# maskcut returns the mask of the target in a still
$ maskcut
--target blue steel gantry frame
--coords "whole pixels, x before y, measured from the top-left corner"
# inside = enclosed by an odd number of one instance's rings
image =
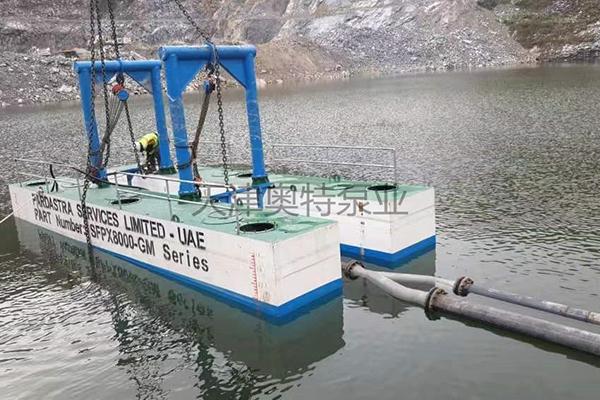
[[[193,184],[188,182],[193,180],[192,166],[190,165],[191,155],[188,144],[188,137],[186,129],[183,96],[186,88],[205,65],[216,60],[214,51],[218,52],[219,64],[235,79],[240,83],[245,90],[246,103],[252,162],[252,186],[257,192],[258,207],[262,208],[264,195],[270,185],[265,168],[257,93],[255,69],[255,62],[256,48],[252,46],[215,46],[205,45],[200,47],[177,46],[167,46],[160,49],[159,54],[165,68],[166,86],[172,123],[173,134],[177,160],[179,167],[179,178],[183,181],[189,181],[180,183],[179,195],[183,197],[195,195],[196,189]],[[227,197],[224,201],[231,201]]]
[[[161,62],[157,60],[110,60],[105,62],[106,81],[108,81],[118,73],[122,73],[127,75],[150,92],[153,97],[155,119],[157,133],[159,137],[160,173],[170,173],[175,172],[169,149],[169,140],[164,109],[161,79]],[[91,113],[91,72],[92,64],[89,60],[74,63],[74,70],[79,76],[80,95],[85,127],[91,147],[92,163],[97,169],[96,177],[100,179],[106,179],[106,171],[101,167],[100,142],[96,120],[96,116]],[[94,62],[96,84],[102,84],[103,80],[101,62]]]

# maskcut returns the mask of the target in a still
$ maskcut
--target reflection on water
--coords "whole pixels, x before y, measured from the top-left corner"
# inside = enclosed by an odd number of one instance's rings
[[[344,295],[288,325],[272,326],[204,296],[103,255],[94,281],[76,244],[29,229],[17,228],[12,220],[0,227],[0,378],[1,398],[183,398],[390,399],[468,398],[477,399],[597,399],[600,388],[597,364],[576,353],[451,319],[427,320],[422,310],[394,301],[360,280],[345,285]],[[402,78],[323,84],[301,89],[271,88],[260,94],[265,142],[320,143],[397,147],[401,182],[430,184],[436,188],[438,243],[436,250],[413,260],[405,268],[411,271],[454,278],[466,274],[487,285],[600,311],[600,203],[598,199],[600,160],[600,66],[565,67],[406,76]],[[0,117],[2,180],[19,180],[12,157],[52,158],[83,165],[81,112],[76,104],[4,110]],[[237,91],[226,94],[226,128],[236,153],[231,158],[247,158],[246,116]],[[296,166],[280,164],[276,167],[356,178],[392,177],[390,171],[316,165]],[[154,128],[148,99],[134,98],[131,104],[135,131],[140,135]],[[116,165],[133,161],[124,125],[115,130],[111,159]],[[323,158],[386,164],[382,154],[355,153],[343,155],[331,151]],[[215,115],[211,112],[204,131],[206,140],[218,140]],[[0,185],[0,217],[11,210],[6,185]],[[190,128],[196,125],[199,106],[196,98],[188,98]],[[296,158],[314,157],[308,154],[291,154]],[[216,149],[202,148],[204,156]]]
[[[352,281],[345,281],[344,290],[344,297],[352,301],[349,306],[363,308],[376,313],[389,317],[400,317],[404,312],[413,308],[413,307],[393,299],[376,286],[365,280],[360,279]],[[426,275],[435,275],[435,251],[430,251],[413,259],[410,263],[402,268],[399,272]],[[387,270],[371,264],[364,264],[368,269],[375,270]],[[429,290],[431,287],[414,287],[423,290]]]
[[[94,308],[105,315],[113,331],[111,335],[118,351],[116,363],[138,386],[139,393],[146,395],[164,394],[163,382],[155,377],[182,368],[193,368],[196,389],[194,393],[220,398],[235,394],[259,394],[265,386],[274,391],[280,386],[289,386],[313,369],[312,364],[334,353],[343,347],[342,299],[338,297],[315,309],[294,322],[283,325],[273,325],[194,290],[173,282],[100,251],[95,252],[95,268],[89,266],[85,245],[17,219],[16,226],[20,242],[25,253],[41,256],[52,271],[35,271],[40,284],[68,292],[72,301],[100,296],[103,301]],[[27,308],[15,309],[13,304],[13,318],[19,318],[21,326],[32,319]],[[28,369],[35,360],[24,356],[19,364],[9,375],[19,375]],[[172,351],[181,351],[182,346],[190,353],[165,369],[164,361],[172,358]],[[48,327],[51,331],[44,341],[51,340],[52,331],[59,327]],[[70,318],[66,316],[53,323],[66,323]],[[11,293],[16,304],[24,298]],[[51,304],[47,306],[66,307],[70,304]]]

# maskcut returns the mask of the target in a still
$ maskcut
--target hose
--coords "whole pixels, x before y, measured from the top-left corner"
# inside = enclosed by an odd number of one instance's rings
[[[473,283],[468,289],[468,293],[474,293],[486,297],[506,302],[547,312],[559,315],[565,317],[593,324],[600,325],[600,313],[590,311],[546,300],[541,300],[531,297],[481,286]]]
[[[455,294],[465,297],[471,293],[501,301],[546,312],[562,316],[568,318],[593,324],[600,325],[600,313],[595,312],[550,301],[537,299],[530,296],[517,294],[476,284],[473,280],[467,277],[462,277],[454,281],[442,278],[429,276],[386,272],[381,272],[381,274],[397,283],[411,285],[428,285],[441,287],[452,290]]]
[[[391,279],[401,280],[406,283],[437,283],[440,278],[389,273],[367,270],[357,261],[353,261],[341,267],[344,275],[351,279],[364,278],[391,296],[405,302],[423,307],[426,312],[439,311],[484,323],[499,328],[522,334],[595,355],[600,356],[600,335],[595,333],[529,316],[503,310],[485,305],[475,304],[455,296],[449,295],[447,291],[436,286],[428,292],[408,288]],[[446,284],[451,281],[440,280]],[[455,283],[461,283],[462,278]]]
[[[541,319],[498,309],[493,307],[471,303],[442,293],[431,298],[430,309],[443,311],[447,313],[486,323],[492,326],[533,337],[595,355],[600,357],[600,335],[590,332]]]

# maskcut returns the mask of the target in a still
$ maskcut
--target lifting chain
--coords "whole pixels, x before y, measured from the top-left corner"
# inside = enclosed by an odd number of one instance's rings
[[[88,256],[92,267],[94,266],[93,249],[91,239],[87,209],[87,194],[90,184],[90,177],[94,175],[95,169],[92,160],[93,156],[91,134],[94,128],[95,102],[95,81],[96,77],[95,66],[95,24],[94,20],[96,0],[90,0],[90,5],[89,9],[90,15],[90,41],[89,46],[90,50],[91,72],[90,110],[92,117],[87,128],[88,134],[88,145],[87,164],[86,168],[81,199],[81,203],[83,223],[84,233],[88,249]]]
[[[202,180],[198,170],[197,160],[198,152],[198,147],[202,131],[206,118],[208,112],[211,94],[214,88],[214,80],[212,76],[213,72],[212,68],[207,68],[208,70],[206,84],[209,86],[205,86],[202,95],[202,104],[194,137],[194,139],[191,144],[191,161],[193,169],[194,180]]]
[[[110,149],[111,142],[110,137],[112,133],[112,129],[110,129],[110,125],[107,124],[106,132],[103,138],[103,144],[105,145],[103,166],[107,167],[110,155]],[[119,50],[117,45],[116,30],[112,8],[111,2],[112,1],[108,0],[108,8],[110,16],[110,20],[112,31],[112,36],[115,46],[115,50],[116,58],[120,58],[119,55]],[[96,17],[98,21],[99,31],[101,30],[100,23],[100,17],[97,12],[97,7],[96,10]],[[101,52],[103,52],[103,43],[101,43]],[[97,6],[97,0],[96,1],[96,8]]]
[[[111,24],[112,38],[113,39],[115,55],[116,59],[120,59],[120,52],[118,42],[118,37],[117,33],[115,20],[114,13],[111,0],[107,0],[108,9],[110,24]],[[117,77],[117,82],[121,84],[123,83],[123,81],[119,82],[119,79],[123,79],[122,74],[119,74],[121,78]]]
[[[94,0],[94,7],[98,39],[98,43],[100,55],[101,67],[102,81],[103,95],[105,110],[106,127],[107,131],[103,139],[106,145],[106,153],[104,156],[104,160],[103,165],[106,165],[110,156],[110,130],[108,129],[111,125],[110,116],[110,110],[108,88],[108,83],[106,71],[104,44],[100,12],[98,0]],[[96,84],[92,81],[92,85]]]
[[[130,139],[131,144],[134,154],[139,173],[143,175],[145,172],[142,166],[139,154],[138,154],[132,125],[130,113],[127,101],[125,99],[124,103],[124,107],[126,118]]]
[[[140,157],[137,151],[135,140],[135,135],[133,129],[130,113],[127,100],[126,98],[123,102],[131,145],[139,172],[144,175],[144,171],[142,167]],[[107,0],[108,10],[114,49],[116,59],[121,59],[120,53],[115,18],[111,0]],[[116,82],[124,87],[124,77],[122,73],[117,73]]]
[[[225,185],[229,185],[228,157],[227,156],[227,147],[225,135],[223,112],[222,101],[222,95],[220,73],[220,67],[218,59],[216,47],[214,47],[215,59],[215,73],[216,85],[218,113],[219,125],[220,141],[222,157],[224,177],[224,181]]]
[[[173,0],[181,11],[187,20],[201,37],[209,44],[213,44],[208,34],[203,31],[196,23],[180,0]]]
[[[90,96],[90,113],[92,116],[88,129],[88,146],[87,163],[81,199],[82,213],[84,233],[88,247],[88,252],[91,264],[94,265],[93,254],[93,250],[89,226],[89,218],[87,210],[87,197],[91,181],[95,176],[97,172],[97,168],[93,163],[93,156],[100,156],[100,167],[106,167],[110,156],[110,145],[111,123],[107,75],[106,70],[103,33],[102,28],[102,24],[98,0],[90,0],[89,6],[90,18],[90,40],[89,44],[90,52],[91,69]],[[106,124],[106,130],[103,141],[100,153],[93,153],[92,148],[91,133],[94,129],[95,113],[96,55],[96,33],[98,37],[98,48],[100,55],[101,68]],[[115,22],[110,0],[107,0],[111,23],[113,38],[115,45],[115,53],[119,55],[118,45]],[[132,144],[138,165],[140,167],[139,156],[135,150],[135,142],[127,103],[124,103],[128,122],[128,126],[132,140]],[[123,78],[120,73],[116,80],[122,85]]]
[[[188,12],[180,0],[173,0],[181,11],[189,23],[204,40],[213,50],[214,60],[213,59],[214,67],[215,85],[217,97],[217,105],[220,140],[224,177],[224,183],[229,186],[229,171],[226,139],[225,134],[223,110],[222,93],[219,55],[216,47],[206,32],[203,31],[197,24]]]
[[[227,159],[227,144],[225,140],[225,122],[223,122],[223,95],[221,92],[221,69],[219,65],[219,58],[216,47],[217,46],[213,47],[215,54],[215,75],[217,94],[217,110],[219,114],[219,133],[221,141],[221,154],[223,157],[223,182],[225,182],[225,185],[229,185],[229,163]]]

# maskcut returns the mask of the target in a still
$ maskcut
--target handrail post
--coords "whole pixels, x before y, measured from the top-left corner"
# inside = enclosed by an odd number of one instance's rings
[[[397,153],[396,148],[392,148],[393,155],[393,159],[394,177],[394,184],[398,184],[397,165]]]
[[[75,179],[76,179],[76,183],[77,187],[79,200],[81,201],[82,196],[81,192],[80,183],[78,175],[77,175]]]
[[[240,221],[239,217],[239,213],[237,201],[237,190],[234,186],[233,190],[233,194],[232,198],[233,200],[233,204],[236,220],[236,234],[239,235]]]
[[[119,190],[119,186],[116,172],[114,175],[115,185],[115,189],[117,200],[118,201],[119,209],[122,210],[122,206],[120,194]]]
[[[173,214],[172,210],[172,206],[171,202],[169,184],[169,180],[165,179],[165,186],[167,197],[169,212],[169,220],[173,221],[172,220]]]

